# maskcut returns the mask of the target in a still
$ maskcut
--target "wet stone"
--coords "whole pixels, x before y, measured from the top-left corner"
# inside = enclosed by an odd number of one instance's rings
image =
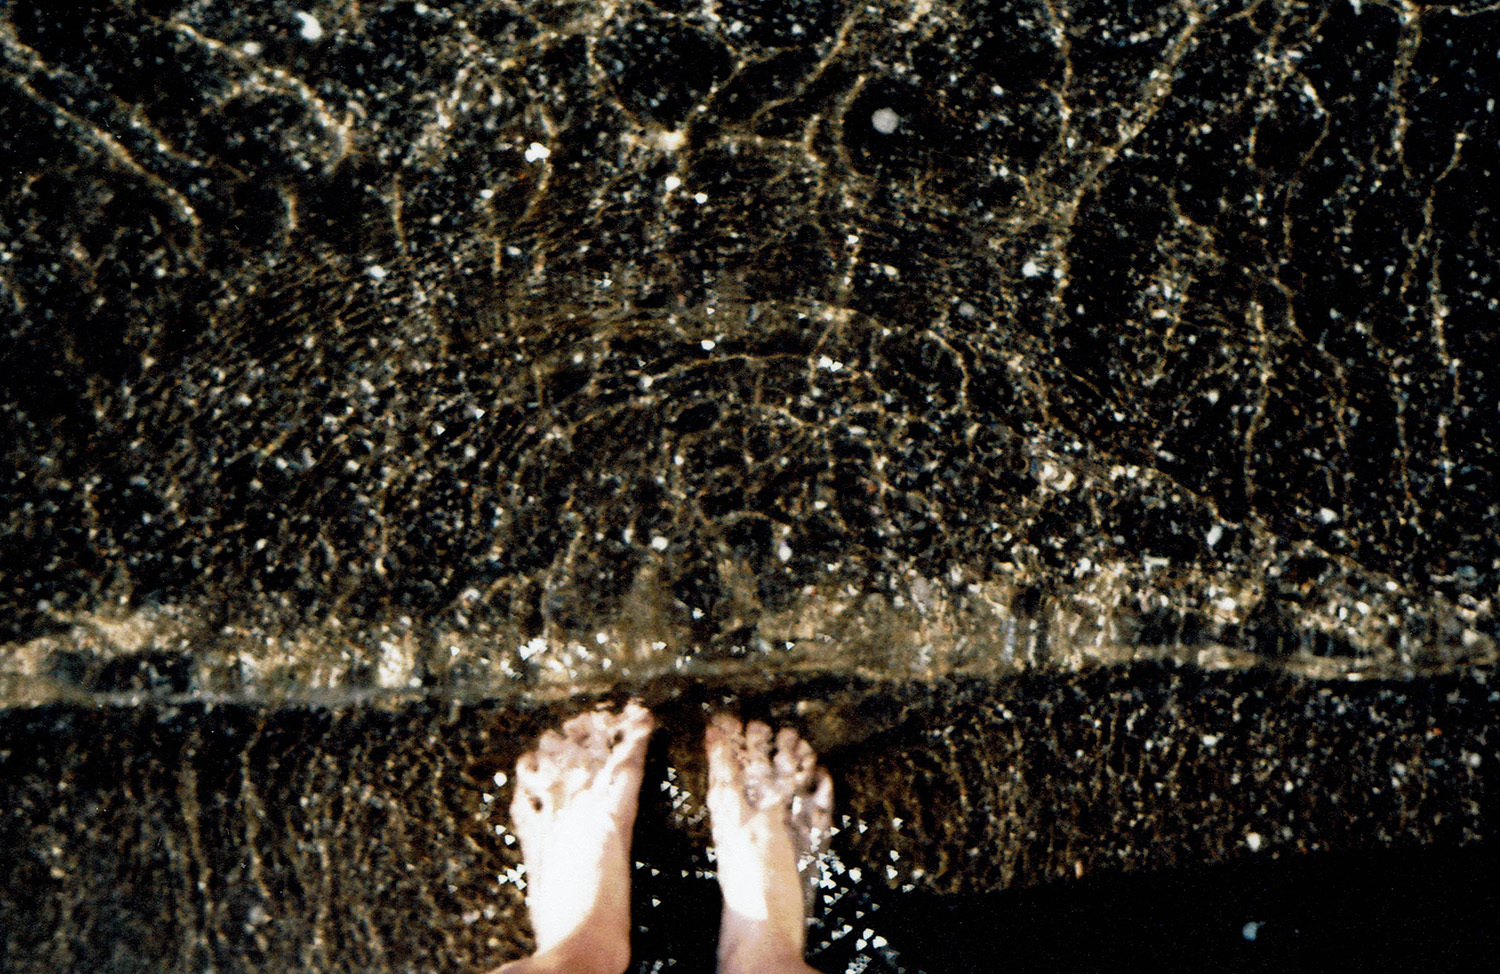
[[[1496,81],[1490,68],[1500,15],[1479,4],[777,2],[138,4],[0,6],[0,686],[4,963],[8,970],[474,969],[524,947],[513,851],[491,828],[504,803],[475,797],[546,719],[586,700],[646,688],[680,717],[656,770],[697,774],[687,743],[706,703],[781,708],[833,756],[846,812],[867,821],[842,837],[844,904],[955,902],[1041,885],[1291,855],[1491,848],[1496,757],[1486,726],[1496,655],[1500,528],[1494,435]],[[921,969],[919,944],[850,914],[826,964]],[[702,822],[670,819],[642,855],[690,854]],[[1244,943],[1276,944],[1276,923],[1246,915],[1230,926]],[[661,963],[700,948],[655,941]]]

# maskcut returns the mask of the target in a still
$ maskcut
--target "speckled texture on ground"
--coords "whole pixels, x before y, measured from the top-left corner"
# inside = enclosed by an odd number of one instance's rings
[[[843,839],[870,881],[952,896],[1063,875],[1235,859],[1253,831],[1264,852],[1493,841],[1492,702],[1500,532],[1495,444],[1497,76],[1500,13],[1483,4],[721,1],[97,3],[0,5],[0,757],[5,763],[4,963],[46,969],[467,969],[521,944],[512,885],[485,916],[511,855],[485,835],[476,765],[513,758],[548,706],[636,685],[675,700],[809,697],[801,718],[838,757],[848,805],[874,830]],[[659,854],[693,831],[654,832]]]

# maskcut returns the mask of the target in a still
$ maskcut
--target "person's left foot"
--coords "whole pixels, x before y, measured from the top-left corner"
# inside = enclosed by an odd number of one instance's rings
[[[799,875],[799,862],[811,869],[817,856],[826,849],[831,830],[832,782],[810,745],[790,728],[773,735],[769,726],[757,720],[743,726],[737,718],[721,714],[711,720],[704,735],[709,768],[708,802],[719,880],[724,900],[719,941],[719,974],[817,974],[803,960],[806,920],[810,904],[805,898],[806,887]]]
[[[647,709],[633,701],[620,712],[594,711],[570,718],[559,731],[545,732],[536,747],[518,760],[511,814],[526,868],[528,909],[536,936],[536,956],[502,967],[500,971],[563,970],[619,974],[629,965],[629,919],[630,839],[638,803],[648,740],[655,726]]]

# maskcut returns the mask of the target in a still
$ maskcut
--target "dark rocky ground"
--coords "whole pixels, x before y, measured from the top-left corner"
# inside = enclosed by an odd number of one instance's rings
[[[1497,587],[1495,172],[1500,162],[1494,53],[1500,15],[1479,3],[845,3],[821,0],[227,3],[0,4],[0,966],[7,970],[472,970],[524,945],[491,778],[547,720],[587,699],[643,689],[669,716],[657,773],[698,775],[689,744],[713,702],[796,719],[831,756],[851,820],[841,856],[826,967],[976,970],[988,930],[1033,935],[1034,963],[1103,968],[1109,940],[1276,970],[1316,941],[1380,952],[1374,929],[1411,931],[1407,946],[1493,935],[1463,921],[1493,908]],[[642,859],[686,862],[701,825],[682,796],[678,811],[643,826]],[[704,878],[658,867],[662,903],[709,903]],[[643,958],[701,957],[644,910]],[[1085,909],[1096,938],[1066,934]]]

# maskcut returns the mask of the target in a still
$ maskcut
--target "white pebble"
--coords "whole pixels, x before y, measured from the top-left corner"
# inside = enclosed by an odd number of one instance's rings
[[[901,120],[900,116],[890,108],[881,108],[872,113],[871,122],[876,131],[881,134],[888,135],[894,133],[898,127]]]
[[[297,11],[294,15],[300,23],[299,35],[306,41],[319,41],[324,35],[324,31],[316,17],[304,11]]]

